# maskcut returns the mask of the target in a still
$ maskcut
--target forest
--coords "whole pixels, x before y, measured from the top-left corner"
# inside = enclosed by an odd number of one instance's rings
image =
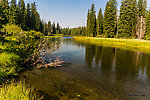
[[[93,3],[90,10],[89,8],[88,10],[87,19],[87,23],[86,27],[70,28],[72,29],[67,28],[63,29],[62,32],[63,34],[67,35],[84,36],[95,37],[114,38],[133,38],[133,39],[137,38],[146,39],[148,40],[150,37],[150,10],[147,10],[147,0],[122,0],[121,5],[119,10],[118,8],[118,4],[116,0],[109,0],[106,5],[105,10],[103,15],[102,11],[103,12],[101,8],[100,7],[97,17],[96,14],[95,7]],[[140,25],[141,25],[140,22],[142,18],[143,19],[143,23],[141,28]],[[139,34],[144,34],[143,36],[139,36]],[[140,31],[142,32],[139,32]]]
[[[16,1],[17,0],[11,0],[11,2],[8,2],[8,0],[1,0],[0,3],[0,28],[2,28],[4,24],[5,25],[15,25],[21,27],[22,30],[27,31],[33,30],[38,31],[45,34],[45,35],[56,34],[56,33],[59,34],[60,32],[60,26],[58,22],[56,27],[54,21],[51,25],[51,21],[48,21],[48,23],[42,20],[41,21],[40,15],[37,10],[35,2],[30,4],[28,3],[26,6],[24,0],[19,0],[18,4]]]
[[[91,9],[88,9],[87,18],[87,25],[85,26],[81,26],[77,28],[61,28],[61,27],[57,21],[57,27],[54,22],[49,21],[47,22],[40,18],[40,15],[37,10],[35,2],[30,4],[28,3],[26,7],[25,4],[24,0],[19,0],[19,2],[17,5],[16,0],[12,0],[9,4],[7,0],[1,0],[0,7],[1,7],[0,11],[1,13],[0,22],[1,27],[0,25],[1,29],[3,25],[9,25],[13,24],[18,26],[22,28],[25,32],[26,31],[32,30],[39,31],[45,35],[51,35],[60,34],[74,36],[89,36],[94,37],[115,38],[136,38],[149,39],[150,37],[150,10],[147,10],[147,0],[122,0],[121,5],[119,10],[118,8],[118,4],[116,0],[109,0],[106,5],[105,10],[103,15],[102,11],[103,12],[101,8],[100,7],[97,17],[96,14],[95,8],[94,4],[92,4]],[[140,24],[141,18],[143,22],[142,27],[141,26],[141,22]],[[144,36],[139,36],[142,34]]]
[[[22,100],[41,100],[47,98],[48,96],[57,100],[56,98],[64,100],[68,99],[84,99],[89,97],[93,99],[93,97],[101,99],[102,98],[120,97],[116,93],[122,92],[123,88],[118,88],[121,91],[116,90],[114,94],[107,91],[108,90],[101,85],[108,87],[111,91],[115,88],[108,84],[105,84],[104,82],[116,84],[117,88],[125,80],[121,81],[122,73],[125,70],[123,78],[130,79],[126,74],[128,72],[131,78],[136,78],[138,71],[143,73],[148,73],[149,69],[141,68],[137,69],[138,63],[142,66],[144,60],[145,61],[143,66],[148,66],[149,64],[148,60],[150,51],[150,42],[146,40],[150,40],[150,11],[147,6],[147,0],[121,0],[121,5],[119,8],[118,5],[117,0],[108,0],[108,1],[103,12],[101,7],[97,15],[96,16],[95,4],[92,4],[90,9],[87,10],[87,19],[85,17],[86,25],[73,28],[66,27],[62,28],[59,22],[52,22],[49,20],[46,21],[42,19],[38,11],[36,3],[27,3],[23,0],[15,1],[17,0],[0,0],[0,100]],[[45,66],[54,65],[55,62],[63,62],[64,66],[63,72],[61,69],[51,70],[40,70],[41,66]],[[70,62],[60,61],[62,55],[66,55],[63,60],[69,59]],[[25,82],[19,79],[24,73],[27,74],[22,76],[24,78]],[[29,82],[29,86],[26,82],[27,77],[33,84]],[[114,73],[117,75],[116,80],[109,78],[115,76]],[[61,52],[55,55],[55,51],[59,51],[61,47]],[[73,65],[73,70],[71,66],[67,69],[66,65]],[[131,69],[125,65],[130,66],[131,62],[133,63]],[[69,37],[70,35],[72,39],[65,39],[65,37]],[[127,60],[128,64],[125,62],[126,58],[131,58]],[[47,89],[42,91],[38,88]],[[103,72],[100,74],[97,69]],[[107,74],[107,75],[102,78],[103,74]],[[138,83],[133,81],[133,85]],[[43,95],[42,93],[46,92],[49,92]],[[97,76],[97,80],[93,75]],[[99,82],[103,82],[99,86]],[[53,69],[57,66],[52,66]],[[100,92],[104,95],[99,95]],[[64,37],[63,39],[57,37]],[[139,39],[145,39],[145,40],[137,40]],[[82,61],[82,64],[78,63]],[[112,72],[113,72],[108,74],[107,72]],[[140,78],[144,80],[146,78]],[[89,83],[92,83],[91,87]],[[37,87],[39,91],[36,90]],[[88,70],[92,69],[92,71]],[[113,70],[117,72],[117,74]],[[47,60],[42,59],[49,59]]]

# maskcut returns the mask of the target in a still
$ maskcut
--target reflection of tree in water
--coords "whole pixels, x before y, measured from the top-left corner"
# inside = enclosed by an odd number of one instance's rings
[[[101,70],[105,72],[104,73],[109,70],[109,73],[112,69],[113,61],[114,61],[115,49],[113,48],[103,47],[92,45],[86,44],[85,61],[88,66],[91,67],[93,63],[94,57],[95,59],[95,63],[98,68],[99,65],[101,60]]]
[[[115,52],[115,48],[103,47],[102,50],[101,64],[101,72],[106,75],[109,75],[111,73],[114,59]]]
[[[100,46],[96,46],[95,55],[95,61],[96,67],[98,67],[101,59],[101,55],[102,47]]]
[[[150,55],[149,54],[145,55],[146,57],[145,56],[146,62],[145,61],[146,66],[145,64],[146,70],[146,74],[149,81],[150,79]]]
[[[93,59],[95,54],[95,46],[94,45],[86,44],[86,49],[85,54],[86,52],[85,57],[85,63],[90,67],[91,67],[93,63]]]
[[[137,58],[137,53],[129,51],[128,51],[117,49],[116,54],[116,78],[120,80],[123,79],[127,79],[128,77],[132,78],[136,78],[136,76],[138,73],[138,68],[136,66],[137,60],[136,62]]]

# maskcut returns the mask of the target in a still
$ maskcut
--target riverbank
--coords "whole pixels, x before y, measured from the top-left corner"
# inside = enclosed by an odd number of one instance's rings
[[[10,81],[14,78],[19,75],[18,73],[23,70],[28,68],[27,67],[28,63],[32,62],[32,60],[28,61],[29,60],[26,60],[30,58],[32,54],[37,53],[40,48],[38,47],[41,47],[46,44],[44,44],[44,40],[48,40],[50,38],[55,38],[59,36],[57,36],[45,37],[42,33],[31,30],[32,31],[23,31],[20,27],[13,25],[9,26],[4,26],[4,27],[0,33],[1,33],[0,36],[0,100],[6,99],[9,100],[16,100],[16,98],[25,99],[29,99],[27,98],[31,97],[31,100],[34,100],[34,98],[38,98],[35,93],[32,99],[31,95],[36,91],[30,89],[32,88],[30,88],[28,85],[26,87],[25,82],[19,83],[21,82],[16,82]],[[49,47],[51,44],[49,41],[48,43]],[[7,83],[9,84],[6,84]],[[3,84],[5,85],[2,85]],[[13,91],[15,92],[12,92]]]
[[[80,42],[89,43],[94,45],[103,46],[117,48],[128,50],[133,51],[140,51],[146,53],[150,53],[150,41],[146,40],[130,39],[123,39],[109,38],[105,38],[89,37],[74,37],[75,39],[76,40]]]

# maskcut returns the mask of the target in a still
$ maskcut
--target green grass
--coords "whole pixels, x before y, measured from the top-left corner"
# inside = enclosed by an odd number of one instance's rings
[[[0,100],[39,100],[43,99],[41,98],[36,94],[34,92],[34,88],[32,87],[26,86],[24,82],[16,82],[16,83],[12,81],[10,84],[6,84],[1,86],[0,91]]]
[[[44,36],[47,38],[59,38],[64,36],[59,36],[55,35],[57,36]]]
[[[17,62],[19,60],[19,56],[16,55],[12,53],[2,52],[4,53],[0,53],[0,67],[1,65],[0,70],[0,77],[7,77],[9,75],[14,75],[16,72],[18,67]]]
[[[88,43],[101,46],[111,47],[123,49],[128,50],[135,51],[139,51],[147,53],[150,53],[150,41],[145,40],[131,39],[123,39],[107,38],[102,38],[86,37],[75,37],[76,40],[81,42]]]

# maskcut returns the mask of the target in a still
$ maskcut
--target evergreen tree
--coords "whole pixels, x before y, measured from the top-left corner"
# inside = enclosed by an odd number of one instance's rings
[[[110,13],[109,8],[110,4],[109,1],[108,1],[105,8],[104,17],[104,23],[103,28],[104,26],[103,30],[104,29],[103,31],[106,36],[109,31],[110,33],[110,27],[109,23],[110,25],[109,20],[109,11]]]
[[[110,27],[111,29],[109,37],[114,37],[115,34],[116,36],[117,29],[116,31],[117,23],[117,1],[115,0],[110,0]]]
[[[131,13],[132,17],[132,34],[131,35],[132,37],[136,37],[136,32],[137,18],[137,14],[138,16],[137,11],[137,1],[135,0],[133,0],[131,5],[132,15]]]
[[[60,26],[58,22],[57,25],[57,29],[56,27],[57,32],[55,33],[59,34],[60,32]]]
[[[35,30],[38,31],[40,30],[40,25],[41,21],[40,16],[38,12],[35,13],[36,20],[35,23],[36,21],[35,26]]]
[[[55,23],[53,21],[52,28],[52,34],[56,34],[56,30]]]
[[[96,27],[97,31],[97,35],[102,35],[103,33],[103,16],[101,8],[100,8],[97,20],[97,29]]]
[[[89,10],[88,8],[87,20],[87,32],[86,36],[89,36]]]
[[[145,39],[150,39],[150,11],[149,9],[146,19],[146,28]]]
[[[88,22],[89,26],[89,34],[94,36],[92,37],[95,37],[96,33],[96,17],[95,12],[96,14],[95,8],[93,3],[92,6],[90,10],[89,17],[89,24]]]
[[[143,17],[146,18],[147,12],[147,0],[144,0],[143,7],[144,7],[143,10]]]
[[[9,23],[12,24],[16,24],[17,22],[17,17],[18,19],[17,12],[17,7],[16,0],[12,0],[10,4],[10,9],[9,14],[10,12],[9,17]]]
[[[51,23],[52,22],[48,21],[48,33],[51,34],[52,28]]]
[[[104,32],[107,37],[110,38],[114,37],[117,31],[116,29],[117,25],[117,1],[115,0],[109,0],[107,3],[105,10],[104,17]]]
[[[31,17],[30,4],[28,3],[26,8],[25,15],[25,28],[26,26],[25,30],[30,30],[31,29],[31,25],[32,21],[31,23]]]
[[[0,1],[0,30],[2,27],[4,18],[3,17],[4,15],[3,14],[2,3]]]
[[[21,27],[24,31],[26,26],[25,25],[25,4],[24,0],[21,0],[21,4],[20,13],[21,17],[20,15],[21,19],[20,17],[21,21]]]
[[[120,8],[119,24],[118,27],[118,36],[120,37],[124,37],[129,38],[130,37],[132,33],[132,29],[134,24],[133,22],[134,22],[133,16],[137,16],[135,15],[131,15],[133,14],[132,9],[132,0],[122,0],[121,4],[122,2],[122,4]]]
[[[3,12],[3,18],[4,16],[3,24],[5,24],[9,22],[9,9],[8,0],[1,0],[1,8]]]
[[[33,3],[31,3],[31,21],[32,21],[31,25],[31,29],[34,30],[35,30],[36,24],[36,18],[35,14],[37,9],[36,8],[35,2]]]
[[[35,2],[33,3],[31,3],[31,18],[32,24],[31,25],[31,29],[38,31],[39,31],[40,27],[40,22],[41,22],[39,14],[37,11]]]
[[[19,0],[17,8],[17,20],[16,25],[17,23],[20,27],[21,26],[22,29],[25,30],[25,26],[26,28],[25,23],[25,4],[24,0]]]
[[[140,18],[142,15],[145,19],[146,15],[147,4],[147,0],[138,0],[138,14]]]

